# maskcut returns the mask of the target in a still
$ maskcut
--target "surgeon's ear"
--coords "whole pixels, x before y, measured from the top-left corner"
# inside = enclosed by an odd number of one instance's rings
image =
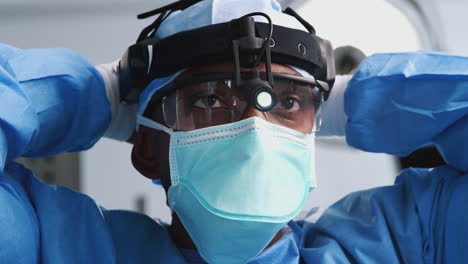
[[[132,151],[131,158],[133,165],[141,174],[150,179],[161,179],[161,181],[165,181],[165,175],[168,175],[169,170],[168,166],[169,136],[162,132],[151,129],[144,126],[140,126],[139,131],[136,136]]]
[[[146,127],[140,127],[139,131],[134,139],[134,144],[131,155],[131,159],[134,167],[138,170],[138,172],[148,178],[153,179],[157,179],[159,178],[157,174],[156,153],[152,151],[150,146],[154,146],[155,142],[155,138],[151,135]]]

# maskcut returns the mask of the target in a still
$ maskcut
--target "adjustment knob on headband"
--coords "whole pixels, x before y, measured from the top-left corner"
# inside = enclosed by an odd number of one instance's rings
[[[140,93],[145,89],[149,82],[150,78],[148,74],[150,66],[150,54],[149,49],[152,49],[160,39],[155,37],[147,39],[132,45],[126,50],[119,63],[119,73],[120,95],[121,101],[125,101],[128,103],[138,103]]]

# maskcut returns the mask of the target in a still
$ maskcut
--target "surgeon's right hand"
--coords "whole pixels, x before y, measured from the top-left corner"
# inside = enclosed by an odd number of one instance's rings
[[[97,65],[96,68],[103,78],[105,83],[106,94],[110,104],[111,113],[112,117],[111,122],[104,135],[106,137],[122,141],[127,141],[131,142],[131,137],[135,131],[136,121],[137,104],[128,104],[124,101],[121,98],[119,83],[119,60],[106,64]]]

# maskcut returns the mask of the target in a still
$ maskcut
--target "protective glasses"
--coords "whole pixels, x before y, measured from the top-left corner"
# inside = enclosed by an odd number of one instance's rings
[[[165,87],[161,90],[169,91],[162,96],[162,102],[164,117],[167,125],[175,130],[182,131],[187,131],[235,122],[247,117],[249,111],[258,111],[250,107],[242,92],[235,87],[233,80],[233,73],[211,73],[193,74],[189,78],[177,79],[169,87]],[[318,131],[321,121],[320,107],[324,99],[323,95],[324,87],[327,83],[308,78],[291,75],[273,73],[274,83],[272,91],[276,98],[276,104],[272,109],[266,112],[260,112],[268,122],[290,128],[305,134],[309,134]],[[266,74],[261,71],[260,76]]]

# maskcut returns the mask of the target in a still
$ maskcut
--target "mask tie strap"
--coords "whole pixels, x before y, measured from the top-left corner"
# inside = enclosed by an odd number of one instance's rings
[[[174,133],[173,129],[169,128],[150,119],[140,115],[138,115],[137,118],[137,130],[138,132],[139,125],[143,125],[147,127],[152,128],[157,130],[162,131],[170,135],[171,135]]]

